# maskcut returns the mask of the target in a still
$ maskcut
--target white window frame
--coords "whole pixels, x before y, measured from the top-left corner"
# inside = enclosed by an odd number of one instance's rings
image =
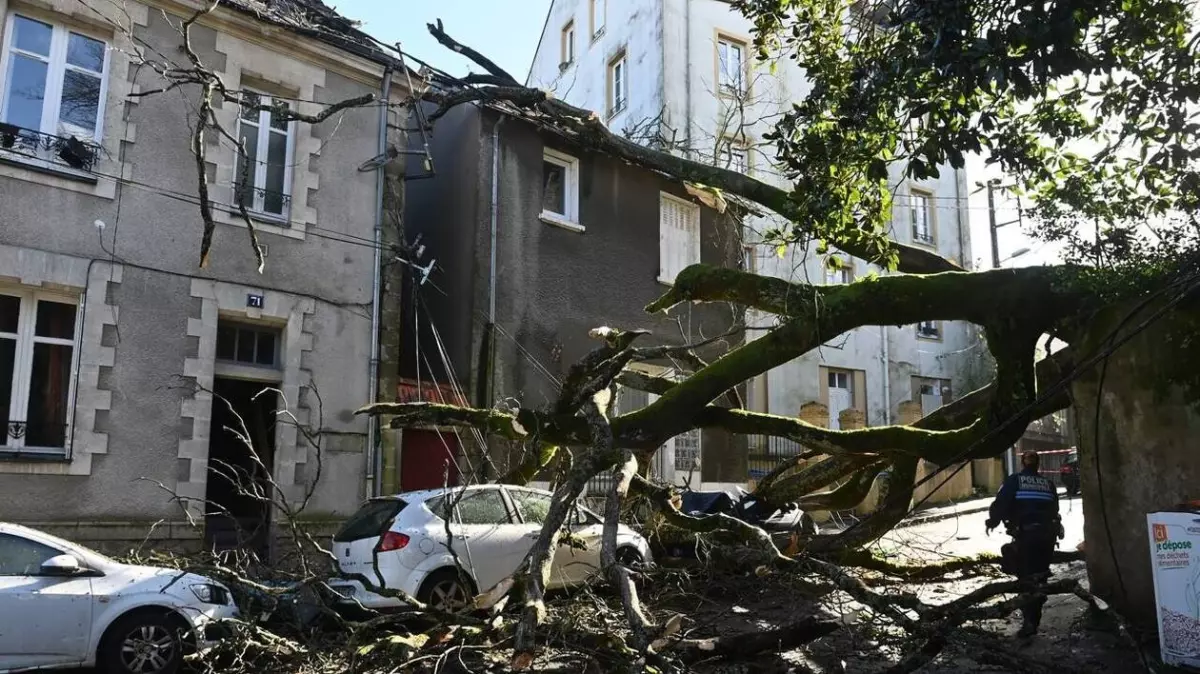
[[[589,0],[589,25],[593,42],[605,33],[606,21],[607,0]]]
[[[934,196],[931,191],[917,188],[910,188],[909,202],[911,230],[910,234],[914,243],[929,247],[936,247],[937,241]],[[925,236],[921,236],[918,226],[918,214],[924,211]],[[918,203],[923,204],[923,209],[918,207]]]
[[[628,103],[628,62],[627,55],[623,50],[609,62],[607,74],[608,83],[607,90],[607,117],[612,118],[624,111]]]
[[[296,121],[288,120],[286,130],[276,129],[270,125],[271,109],[258,110],[259,120],[255,123],[244,119],[240,107],[237,111],[237,127],[235,131],[235,138],[241,138],[242,125],[248,123],[256,126],[257,130],[254,182],[254,192],[252,204],[247,205],[247,210],[257,218],[284,223],[289,222],[293,193],[293,169],[296,134]],[[269,141],[272,134],[286,134],[283,188],[282,213],[274,213],[265,210],[266,182],[268,162],[259,158],[265,152],[269,158]],[[238,165],[240,160],[241,148],[235,150],[232,184],[234,199],[231,207],[236,211],[238,203],[238,183],[241,177]],[[247,90],[247,92],[258,96],[260,105],[270,106],[277,97],[264,92]]]
[[[659,256],[660,266],[658,281],[666,285],[673,285],[676,275],[688,266],[700,263],[702,259],[702,223],[701,210],[699,205],[665,192],[660,192],[660,220],[659,224],[660,236]],[[667,260],[672,258],[666,254],[667,247],[671,244],[666,232],[667,225],[664,219],[664,206],[669,203],[686,208],[691,215],[691,219],[695,225],[695,236],[693,241],[689,241],[690,254],[686,262],[677,269],[667,269]]]
[[[0,295],[15,296],[20,300],[20,312],[16,333],[0,332],[0,337],[16,340],[15,364],[11,386],[10,421],[27,421],[34,348],[35,344],[48,344],[72,347],[72,354],[69,370],[66,417],[64,431],[64,447],[29,447],[24,444],[25,438],[9,438],[7,427],[0,429],[0,455],[13,453],[28,454],[41,454],[70,458],[75,405],[75,389],[81,348],[82,320],[79,297],[0,285]],[[72,339],[44,337],[35,335],[37,307],[38,301],[47,301],[75,306],[75,329]]]
[[[719,95],[724,96],[739,97],[745,95],[748,91],[748,67],[746,59],[748,48],[746,41],[718,32],[716,50],[717,86]],[[722,51],[727,52],[735,47],[740,55],[737,82],[727,82],[729,74],[722,58]]]
[[[39,128],[33,130],[41,133],[65,138],[73,135],[83,141],[99,144],[103,137],[110,62],[111,42],[97,35],[67,26],[48,19],[36,13],[10,11],[5,19],[4,38],[0,48],[0,122],[7,118],[10,100],[9,73],[14,52],[48,64],[43,107]],[[101,77],[95,131],[87,130],[59,120],[61,110],[63,83],[67,69]],[[15,44],[15,21],[17,16],[40,23],[50,25],[52,30],[49,56],[18,50]],[[105,47],[102,69],[100,73],[67,63],[66,59],[69,37],[72,33],[103,43]]]
[[[539,218],[548,224],[583,233],[585,229],[580,222],[579,207],[579,159],[545,146],[543,150],[543,161],[564,168],[564,203],[565,213],[559,213],[543,208]]]
[[[721,150],[721,162],[726,169],[747,175],[750,175],[750,155],[748,147],[743,143],[727,138]]]
[[[565,69],[574,63],[575,59],[575,28],[574,21],[570,20],[562,29],[561,44],[561,56],[560,69]]]

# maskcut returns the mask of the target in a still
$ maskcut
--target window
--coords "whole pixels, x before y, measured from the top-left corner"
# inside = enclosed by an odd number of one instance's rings
[[[820,369],[822,378],[821,385],[822,402],[828,406],[829,420],[829,428],[840,429],[840,413],[847,409],[857,409],[865,415],[866,409],[865,382],[865,373],[861,371],[822,367]]]
[[[853,264],[851,260],[839,255],[830,255],[825,262],[825,283],[829,285],[843,284],[847,284],[853,281]]]
[[[32,540],[8,534],[0,534],[0,576],[14,576],[39,575],[41,567],[45,562],[54,557],[62,555],[60,551]]]
[[[659,281],[669,284],[673,283],[676,276],[686,267],[701,262],[700,217],[700,209],[697,205],[661,192],[660,197],[660,264]]]
[[[541,525],[546,521],[551,503],[550,497],[546,495],[521,489],[508,489],[508,493],[515,503],[524,522]]]
[[[572,20],[562,29],[561,46],[561,57],[560,68],[564,69],[573,63],[575,59],[575,28]]]
[[[607,104],[608,116],[612,117],[620,112],[625,108],[627,92],[627,70],[625,54],[622,52],[609,63],[608,70]]]
[[[366,503],[336,532],[333,538],[334,542],[349,542],[379,536],[390,526],[395,517],[406,505],[404,501],[397,499],[376,499]]]
[[[589,0],[590,6],[589,16],[591,32],[593,40],[603,34],[605,28],[607,0]]]
[[[469,493],[461,498],[457,504],[459,523],[467,525],[481,525],[504,524],[510,523],[510,519],[502,497],[498,489],[492,488]]]
[[[914,242],[930,245],[934,244],[935,238],[932,204],[932,195],[924,192],[913,190],[910,195],[910,209],[912,225],[912,234]]]
[[[69,417],[77,330],[76,321],[77,306],[74,300],[32,292],[18,292],[0,289],[0,421],[5,432],[0,441],[1,449],[65,454]]]
[[[245,93],[238,123],[238,139],[246,151],[238,151],[237,172],[234,178],[235,201],[257,214],[284,220],[288,218],[290,202],[294,124],[287,119],[288,103],[280,99],[254,93]]]
[[[579,221],[578,191],[579,173],[578,159],[545,147],[543,153],[543,193],[542,198],[543,206],[541,217],[552,224],[564,225],[582,231]]]
[[[746,91],[746,46],[744,42],[736,40],[720,35],[717,42],[717,77],[720,95],[735,96],[742,96]]]
[[[748,152],[745,146],[733,140],[727,140],[723,145],[720,158],[722,166],[730,170],[745,174],[749,172]]]
[[[37,137],[37,133],[64,138],[73,138],[88,144],[87,153],[94,154],[90,146],[98,141],[102,132],[108,49],[106,43],[60,26],[29,18],[19,14],[10,14],[6,25],[0,75],[0,121],[24,131],[17,136],[0,136],[4,147],[11,148],[19,137],[39,154],[55,150],[62,159],[75,166],[65,152],[73,146]]]
[[[925,377],[912,377],[912,399],[921,403],[922,413],[928,414],[953,400],[950,380]]]
[[[280,335],[278,331],[260,327],[223,322],[218,323],[217,333],[216,356],[217,360],[257,366],[275,367],[279,366],[279,349]]]
[[[701,462],[701,429],[692,429],[684,433],[674,437],[675,470],[686,472],[699,470]]]
[[[921,339],[930,340],[941,340],[942,336],[941,329],[941,322],[930,320],[918,323],[916,329],[917,337]]]

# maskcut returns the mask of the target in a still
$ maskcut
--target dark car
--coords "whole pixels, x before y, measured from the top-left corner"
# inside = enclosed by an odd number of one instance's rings
[[[1061,467],[1059,472],[1062,483],[1066,490],[1068,495],[1073,496],[1080,493],[1080,481],[1078,451],[1072,451],[1068,455]]]
[[[681,495],[681,512],[695,516],[725,514],[761,528],[770,535],[773,541],[781,551],[787,548],[795,536],[809,537],[818,534],[818,528],[812,516],[798,507],[796,503],[788,503],[778,507],[766,505],[762,500],[738,487],[735,493],[723,491],[684,491]],[[667,555],[675,557],[694,557],[696,553],[694,536],[688,543],[677,542],[665,546]]]

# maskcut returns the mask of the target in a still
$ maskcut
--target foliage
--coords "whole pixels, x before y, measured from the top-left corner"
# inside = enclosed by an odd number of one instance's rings
[[[867,0],[735,0],[734,5],[754,22],[760,59],[782,51],[806,70],[813,85],[810,94],[781,119],[774,135],[779,155],[796,187],[793,197],[800,212],[834,242],[874,237],[877,247],[888,248],[885,226],[890,218],[889,185],[901,180],[937,178],[943,166],[963,167],[967,153],[980,153],[1017,181],[1017,191],[1031,201],[1031,216],[1049,224],[1044,237],[1070,241],[1072,217],[1104,223],[1106,248],[1114,260],[1138,240],[1129,229],[1151,218],[1173,216],[1194,226],[1200,198],[1200,146],[1193,141],[1200,130],[1200,61],[1195,0],[911,0],[875,4]],[[782,241],[796,236],[791,229],[775,233]]]

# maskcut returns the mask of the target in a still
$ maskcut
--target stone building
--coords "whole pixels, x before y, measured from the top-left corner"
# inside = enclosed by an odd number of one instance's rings
[[[236,471],[260,485],[267,479],[233,429],[239,417],[281,497],[297,503],[312,495],[305,516],[318,521],[350,513],[372,489],[375,453],[367,448],[372,429],[352,412],[372,396],[373,314],[378,308],[381,170],[354,170],[385,148],[387,108],[376,104],[346,109],[322,124],[282,121],[270,110],[217,102],[214,117],[245,144],[245,173],[237,143],[210,130],[205,137],[209,196],[216,224],[209,264],[198,266],[202,229],[191,130],[197,112],[198,87],[188,85],[156,94],[166,83],[155,70],[168,61],[186,63],[179,24],[195,9],[172,1],[0,0],[0,438],[0,519],[41,527],[76,540],[120,546],[148,535],[194,544],[236,545],[236,528],[263,533],[271,510],[237,493],[227,475]],[[312,114],[329,104],[369,94],[398,101],[406,97],[392,59],[366,46],[362,34],[318,1],[234,0],[197,19],[190,38],[195,52],[231,89],[254,94],[245,100]],[[266,254],[261,274],[235,205],[239,199],[249,208]]]

